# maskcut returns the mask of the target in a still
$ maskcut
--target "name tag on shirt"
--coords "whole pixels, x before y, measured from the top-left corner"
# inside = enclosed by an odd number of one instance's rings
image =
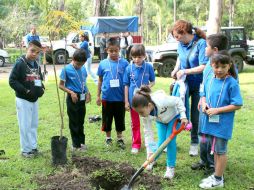
[[[80,94],[80,101],[84,101],[85,99],[85,94]]]
[[[213,115],[209,117],[209,122],[214,123],[219,123],[219,115]]]
[[[34,80],[35,86],[41,87],[42,85],[42,84],[41,80]]]
[[[110,87],[112,88],[119,87],[120,86],[119,79],[112,79],[114,80],[110,80]]]

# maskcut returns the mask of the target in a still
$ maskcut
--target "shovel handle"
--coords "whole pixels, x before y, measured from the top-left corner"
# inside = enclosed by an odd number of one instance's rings
[[[147,165],[154,161],[157,156],[164,150],[172,139],[183,130],[185,129],[185,124],[180,124],[182,125],[178,128],[180,129],[176,129],[178,122],[180,122],[180,119],[179,119],[175,120],[175,121],[173,125],[173,129],[172,133],[160,146],[153,155],[152,155],[147,159],[149,160],[146,160],[142,166],[145,168],[147,167]]]

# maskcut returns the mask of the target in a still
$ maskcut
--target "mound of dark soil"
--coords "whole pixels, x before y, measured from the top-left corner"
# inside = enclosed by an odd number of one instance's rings
[[[72,160],[75,167],[70,168],[70,167],[64,169],[60,172],[53,175],[36,179],[39,185],[41,190],[77,190],[121,190],[122,187],[127,184],[132,176],[136,171],[133,167],[125,163],[117,163],[106,160],[100,160],[94,157],[73,157]],[[161,184],[160,177],[156,176],[143,172],[137,179],[134,189],[161,190]]]

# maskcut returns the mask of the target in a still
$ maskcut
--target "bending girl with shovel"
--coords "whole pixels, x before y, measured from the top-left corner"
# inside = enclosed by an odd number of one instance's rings
[[[156,117],[156,124],[158,135],[158,147],[171,135],[175,121],[180,118],[182,124],[186,125],[188,122],[185,112],[186,110],[182,101],[180,97],[168,96],[164,91],[160,90],[152,94],[150,88],[147,86],[142,86],[137,92],[134,96],[132,102],[132,106],[135,110],[140,115],[144,117],[151,115]],[[164,178],[171,179],[174,177],[174,171],[176,159],[176,135],[170,142],[167,146],[167,168],[165,173]]]

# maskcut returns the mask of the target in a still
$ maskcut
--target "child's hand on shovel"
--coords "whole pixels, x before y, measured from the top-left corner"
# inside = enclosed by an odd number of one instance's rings
[[[182,118],[181,121],[181,125],[184,124],[186,126],[188,124],[188,120],[186,118]]]

